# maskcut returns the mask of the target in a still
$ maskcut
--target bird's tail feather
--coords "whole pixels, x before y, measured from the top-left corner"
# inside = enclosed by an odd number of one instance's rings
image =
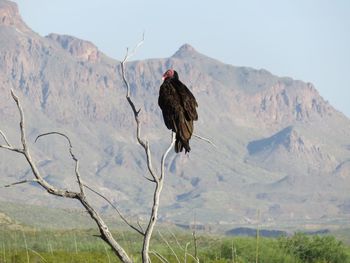
[[[184,147],[185,149],[185,153],[190,152],[191,148],[190,149],[189,141],[192,135],[193,131],[193,121],[191,120],[187,120],[184,115],[183,113],[182,113],[178,115],[177,126],[175,124],[176,139],[175,146],[175,150],[177,153],[182,151]]]
[[[182,152],[183,149],[185,149],[185,153],[190,152],[191,149],[189,144],[189,140],[182,140],[180,136],[178,135],[180,134],[176,134],[175,151],[177,153]]]

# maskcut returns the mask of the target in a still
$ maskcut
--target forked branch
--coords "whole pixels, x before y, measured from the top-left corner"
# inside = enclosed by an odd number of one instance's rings
[[[35,179],[31,180],[25,179],[27,180],[23,180],[9,184],[4,185],[3,187],[7,188],[10,187],[21,184],[30,183],[37,182],[37,180]]]
[[[139,228],[136,227],[130,223],[129,222],[123,215],[115,205],[106,197],[97,191],[85,184],[84,183],[84,187],[85,187],[94,193],[102,198],[111,205],[112,208],[116,211],[119,216],[127,225],[138,233],[142,235],[144,235],[144,233],[141,226],[139,224]]]
[[[192,134],[193,137],[197,138],[206,142],[210,144],[215,148],[217,148],[217,146],[209,139],[204,137],[197,134]]]
[[[152,179],[146,178],[155,184],[155,188],[153,194],[153,201],[149,221],[145,233],[143,242],[142,255],[142,263],[150,263],[149,252],[149,248],[150,242],[154,227],[156,223],[158,214],[159,204],[161,191],[162,191],[165,173],[165,161],[168,154],[173,146],[175,142],[175,135],[173,132],[171,142],[169,146],[164,153],[161,158],[160,166],[161,170],[159,176],[153,167],[151,151],[149,142],[141,137],[141,124],[139,116],[141,109],[137,110],[136,109],[135,105],[130,96],[130,86],[128,81],[127,81],[125,69],[125,64],[135,53],[138,47],[142,45],[144,41],[144,36],[142,39],[131,52],[127,49],[125,57],[121,63],[121,73],[123,81],[126,87],[126,98],[132,110],[136,124],[136,137],[138,142],[142,147],[144,149],[147,161],[147,167]]]
[[[0,134],[6,143],[6,144],[8,147],[12,147],[4,133],[0,130]]]
[[[57,132],[48,132],[50,133],[45,133],[38,136],[37,137],[35,140],[35,143],[41,137],[47,136],[50,135],[57,135],[62,136],[68,141],[69,145],[69,151],[72,158],[75,163],[75,175],[77,179],[78,184],[80,189],[80,192],[82,196],[85,196],[84,187],[83,182],[82,184],[81,177],[79,171],[79,161],[76,157],[73,152],[73,147],[71,141],[68,136],[63,133]]]
[[[41,137],[49,135],[60,135],[67,139],[69,146],[69,151],[72,158],[75,163],[75,174],[80,190],[79,192],[57,188],[45,180],[32,158],[27,142],[25,127],[25,121],[22,107],[18,97],[15,94],[13,90],[11,90],[11,94],[17,106],[20,116],[20,120],[21,148],[15,148],[11,145],[2,131],[0,133],[6,144],[4,145],[0,145],[1,148],[11,151],[17,152],[23,155],[31,168],[33,174],[35,178],[32,180],[25,180],[6,185],[5,187],[8,187],[20,184],[32,182],[36,182],[49,193],[56,196],[64,197],[78,200],[85,208],[100,230],[101,238],[107,242],[121,261],[125,263],[133,263],[125,251],[113,237],[104,221],[87,200],[84,189],[84,185],[79,172],[79,161],[73,152],[73,147],[71,141],[67,135],[57,132],[52,132],[39,135],[36,139],[36,141]]]

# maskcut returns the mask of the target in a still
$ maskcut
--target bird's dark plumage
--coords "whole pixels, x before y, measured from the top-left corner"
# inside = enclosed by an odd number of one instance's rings
[[[189,141],[193,132],[193,121],[198,120],[198,115],[196,109],[198,106],[196,99],[191,92],[179,79],[177,72],[171,69],[165,72],[163,76],[164,81],[160,87],[159,94],[158,103],[162,111],[164,120],[166,127],[176,133],[175,151],[178,153],[185,149],[185,153],[189,152],[191,148],[190,149]]]

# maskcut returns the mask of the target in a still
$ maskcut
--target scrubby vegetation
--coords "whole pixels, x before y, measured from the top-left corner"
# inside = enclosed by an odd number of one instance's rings
[[[224,262],[245,263],[256,262],[257,250],[259,263],[345,263],[350,262],[350,248],[331,236],[308,236],[304,234],[295,234],[295,235],[276,239],[270,238],[260,238],[258,244],[258,251],[256,239],[249,237],[223,237],[207,235],[198,235],[197,240],[197,254],[200,262],[208,262],[219,263]],[[8,230],[2,229],[0,235],[0,262],[6,263],[15,262],[21,263],[36,262],[64,263],[89,262],[93,263],[106,262],[119,262],[106,244],[97,237],[98,233],[94,230],[51,231],[17,230]],[[185,262],[185,254],[187,263],[194,262],[195,250],[191,233],[177,232],[173,233],[166,229],[162,229],[161,234],[156,234],[151,244],[152,262],[161,262],[160,257],[164,257],[170,262]],[[140,240],[137,234],[129,232],[119,232],[115,234],[136,262],[140,262],[139,252],[141,248]]]
[[[322,262],[327,263],[325,262],[340,263],[349,262],[349,249],[345,247],[343,243],[337,240],[332,236],[308,236],[300,233],[288,238],[284,238],[279,240],[279,245],[284,251],[290,255],[292,255],[304,263]]]

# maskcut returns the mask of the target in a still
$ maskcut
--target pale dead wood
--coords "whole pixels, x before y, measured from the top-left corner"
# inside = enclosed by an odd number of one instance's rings
[[[20,181],[5,185],[2,187],[6,187],[5,188],[21,184],[28,183],[36,182],[37,184],[37,180],[35,179],[31,180],[24,180]]]
[[[38,252],[32,249],[28,248],[28,250],[29,250],[38,256],[45,262],[47,262],[47,260]]]
[[[169,261],[163,256],[159,253],[155,251],[151,251],[153,250],[149,251],[149,253],[154,255],[163,263],[169,263]]]
[[[191,258],[195,260],[195,262],[199,263],[199,259],[194,257],[192,254],[186,253],[186,256],[190,256]]]
[[[177,255],[169,243],[163,236],[159,230],[158,233],[159,235],[163,241],[167,246],[175,257],[178,263],[180,263],[180,261]]]
[[[127,81],[125,69],[125,63],[135,54],[137,49],[143,44],[144,40],[144,34],[142,40],[138,43],[132,51],[130,54],[128,49],[127,48],[126,54],[124,58],[121,62],[121,72],[123,81],[126,87],[126,98],[133,112],[135,121],[137,125],[136,133],[136,137],[138,141],[138,142],[144,149],[146,154],[147,162],[147,166],[150,173],[153,179],[153,180],[157,181],[158,179],[155,172],[153,167],[152,160],[149,143],[148,141],[141,138],[141,125],[139,117],[139,112],[140,114],[141,109],[137,110],[136,109],[135,105],[130,96],[130,86],[128,81]]]
[[[197,259],[191,254],[186,251],[188,251],[188,247],[190,244],[190,242],[187,242],[184,248],[183,246],[182,246],[178,240],[175,234],[169,229],[168,230],[170,234],[171,234],[178,246],[183,252],[184,250],[184,262],[186,263],[187,261],[187,256],[189,256],[193,258],[196,262],[199,262],[198,257]]]
[[[190,242],[187,242],[185,246],[184,253],[184,263],[187,263],[187,251],[188,247],[190,244]]]
[[[163,155],[161,160],[161,173],[160,177],[155,180],[156,187],[155,188],[153,198],[153,202],[152,207],[151,214],[148,225],[145,232],[145,236],[143,244],[143,248],[142,252],[144,261],[142,262],[144,263],[148,263],[149,260],[148,253],[150,241],[153,231],[155,225],[157,220],[159,206],[160,196],[163,186],[165,171],[164,166],[165,160],[169,152],[173,147],[175,142],[175,135],[173,132],[172,141],[166,151]]]
[[[8,140],[6,136],[2,131],[1,129],[0,131],[0,135],[2,136],[8,147],[12,147]]]
[[[47,136],[50,135],[58,135],[63,137],[68,141],[69,145],[69,151],[72,158],[75,163],[75,173],[80,190],[82,196],[85,196],[84,187],[83,182],[82,184],[81,177],[79,171],[79,160],[78,160],[73,152],[73,147],[71,141],[69,137],[63,133],[59,132],[48,132],[50,133],[46,133],[38,135],[36,139],[35,138],[35,143],[41,137]]]
[[[141,226],[140,226],[138,222],[138,224],[140,228],[141,229],[139,229],[131,224],[123,215],[119,210],[110,200],[100,193],[92,188],[85,184],[84,185],[85,187],[94,193],[102,198],[108,203],[112,206],[112,208],[116,211],[119,216],[127,225],[138,233],[142,235],[144,235],[144,233]]]
[[[139,227],[139,228],[144,235],[144,231],[142,226],[139,220],[140,219],[137,219],[137,223]]]
[[[214,147],[217,148],[217,147],[211,140],[197,134],[193,133],[192,136],[199,139],[204,141],[210,144]]]
[[[87,200],[84,190],[84,188],[79,171],[79,161],[73,153],[71,141],[67,135],[57,132],[52,132],[44,134],[38,136],[37,139],[43,136],[54,134],[62,136],[66,138],[69,144],[69,151],[71,156],[75,163],[75,175],[81,192],[70,191],[70,190],[56,188],[44,179],[32,158],[29,148],[27,144],[25,126],[25,121],[22,107],[18,97],[15,94],[13,90],[11,90],[11,94],[17,106],[20,117],[20,131],[22,148],[13,148],[6,138],[5,134],[0,135],[4,138],[7,145],[0,145],[1,148],[17,152],[23,155],[30,166],[35,179],[31,180],[37,183],[50,194],[57,196],[69,198],[78,200],[84,207],[95,222],[100,230],[101,238],[109,244],[114,252],[123,263],[133,263],[125,251],[113,237],[107,226],[100,216]],[[29,180],[25,180],[8,185],[8,186],[30,182]]]
[[[136,137],[139,144],[141,145],[145,152],[147,161],[147,167],[152,179],[146,177],[146,179],[154,183],[155,187],[153,195],[153,201],[151,211],[151,213],[145,233],[143,242],[142,253],[142,263],[150,263],[149,252],[149,248],[150,242],[154,227],[156,223],[158,214],[160,196],[163,186],[164,179],[165,173],[165,161],[168,154],[172,148],[175,142],[175,134],[172,134],[172,140],[169,146],[164,153],[161,158],[161,171],[159,176],[153,167],[152,156],[149,142],[141,137],[141,124],[139,116],[141,109],[137,110],[135,105],[130,96],[130,86],[128,81],[126,77],[125,65],[128,60],[134,55],[137,49],[143,44],[144,40],[144,35],[142,39],[131,52],[127,49],[126,54],[124,58],[121,62],[121,72],[122,78],[126,88],[126,98],[132,110],[136,124]]]
[[[153,179],[151,179],[145,176],[143,176],[145,179],[153,183],[157,182]]]
[[[181,250],[185,250],[184,249],[178,240],[175,234],[169,229],[167,229],[168,231],[174,239],[177,244]]]
[[[23,153],[23,150],[22,149],[10,147],[6,145],[0,145],[0,149],[1,148],[11,151],[19,153]]]

